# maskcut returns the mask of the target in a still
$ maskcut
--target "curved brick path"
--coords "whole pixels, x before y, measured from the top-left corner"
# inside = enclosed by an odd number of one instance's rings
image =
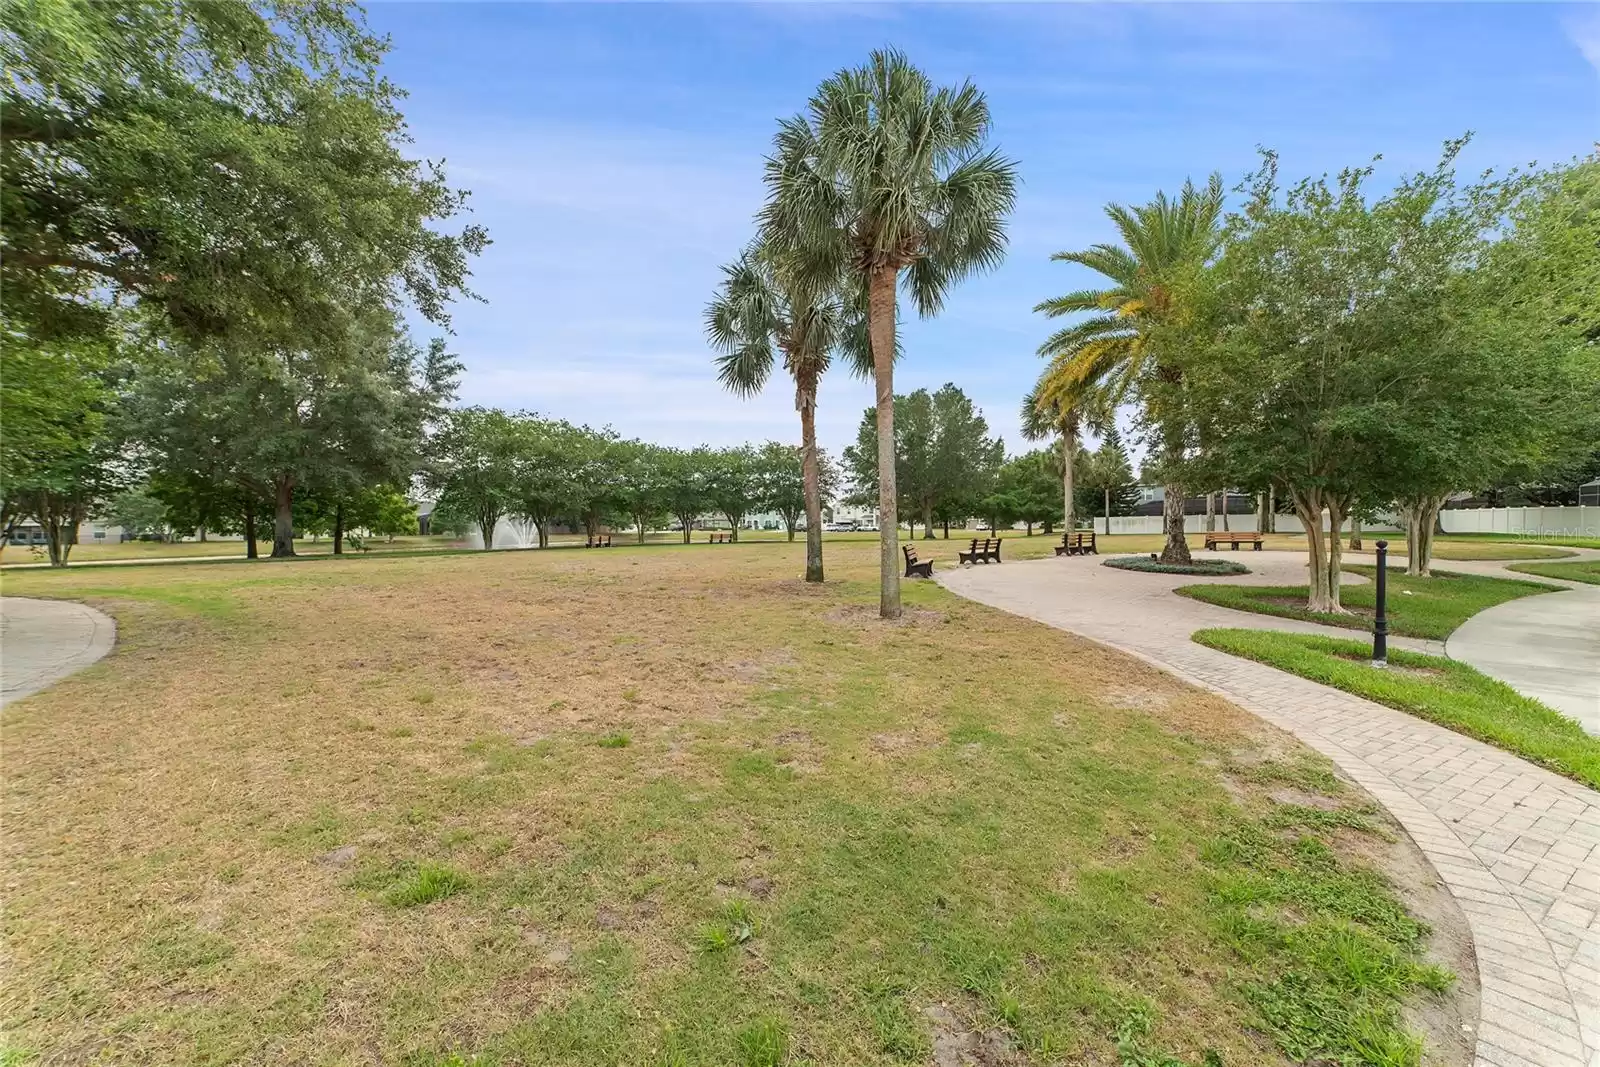
[[[1323,632],[1327,628],[1237,612],[1174,595],[1171,588],[1208,579],[1117,571],[1080,557],[972,567],[937,573],[939,582],[958,594],[1112,645],[1207,688],[1295,735],[1330,758],[1390,811],[1428,857],[1471,924],[1482,991],[1476,1063],[1484,1067],[1600,1067],[1600,794],[1488,745],[1363,699],[1191,642],[1192,631],[1213,625]],[[1304,557],[1290,552],[1251,552],[1245,559],[1255,573],[1221,581],[1278,584],[1304,583]]]
[[[116,626],[107,615],[80,603],[0,596],[0,706],[32,694],[102,658],[113,647]]]

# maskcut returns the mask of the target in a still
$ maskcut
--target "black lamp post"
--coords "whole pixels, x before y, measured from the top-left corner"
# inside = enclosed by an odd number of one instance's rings
[[[1376,543],[1376,613],[1374,621],[1372,663],[1374,667],[1387,667],[1387,644],[1388,626],[1386,612],[1387,556],[1388,541],[1379,539]]]

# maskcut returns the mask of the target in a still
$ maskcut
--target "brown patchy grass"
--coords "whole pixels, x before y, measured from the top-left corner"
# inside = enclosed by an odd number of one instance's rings
[[[1366,919],[1327,913],[1327,923],[1383,921],[1361,936],[1410,961],[1421,933],[1333,829],[1287,821],[1268,791],[1315,765],[1294,742],[1227,704],[1110,650],[909,582],[906,620],[877,619],[871,543],[829,546],[827,587],[796,582],[803,549],[756,545],[9,573],[7,593],[85,599],[117,615],[120,643],[108,661],[4,712],[7,970],[0,1015],[18,1062],[537,1064],[919,1063],[963,1034],[1013,1063],[1116,1062],[1115,1038],[1194,1059],[1214,1047],[1230,1065],[1284,1061],[1260,993],[1303,959],[1304,916],[1268,891],[1286,880],[1357,879]],[[1239,761],[1289,770],[1231,782]],[[1393,1005],[1371,1001],[1380,1027],[1399,1032]],[[1320,769],[1311,784],[1341,799],[1346,790]]]

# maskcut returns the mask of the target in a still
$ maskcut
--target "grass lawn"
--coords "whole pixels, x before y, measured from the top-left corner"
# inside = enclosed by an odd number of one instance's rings
[[[1520,572],[1546,577],[1557,578],[1592,584],[1600,584],[1600,559],[1562,563],[1539,563],[1514,565],[1510,569]]]
[[[1445,1063],[1466,1063],[1460,999],[1408,901],[1448,901],[1411,849],[1329,766],[1265,723],[1119,653],[959,599],[932,583],[906,583],[907,619],[876,619],[875,544],[831,544],[829,584],[807,587],[801,545],[487,553],[227,565],[9,572],[5,592],[84,599],[114,613],[118,648],[106,661],[4,712],[5,1063],[622,1065],[922,1064],[964,1050],[976,1063],[1199,1063],[1214,1049],[1230,1067],[1309,1060],[1416,1065],[1424,1032]]]
[[[1442,640],[1469,617],[1493,605],[1516,598],[1551,591],[1554,587],[1541,583],[1435,571],[1432,577],[1410,577],[1391,568],[1388,577],[1388,615],[1391,634]],[[1375,608],[1374,566],[1351,566],[1344,569],[1370,579],[1361,585],[1341,585],[1341,602],[1350,613],[1337,615],[1310,612],[1305,606],[1307,586],[1253,586],[1214,584],[1185,586],[1175,590],[1178,594],[1237,610],[1312,621],[1346,628],[1370,631]]]
[[[1600,790],[1600,739],[1587,734],[1577,722],[1457,660],[1391,649],[1389,669],[1371,667],[1369,643],[1257,630],[1207,629],[1192,635],[1198,643],[1268,664],[1409,713],[1489,743]]]

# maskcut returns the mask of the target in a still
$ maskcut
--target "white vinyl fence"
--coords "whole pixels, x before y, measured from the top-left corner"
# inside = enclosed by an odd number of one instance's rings
[[[1450,509],[1440,512],[1441,527],[1448,533],[1500,533],[1550,537],[1600,536],[1600,507],[1584,506]],[[1094,528],[1101,533],[1120,534],[1160,534],[1163,528],[1161,516],[1112,517],[1108,520],[1098,516],[1093,519]],[[1228,515],[1228,530],[1241,532],[1255,532],[1256,515]],[[1280,514],[1276,518],[1276,530],[1281,533],[1303,533],[1303,528],[1297,516]],[[1205,515],[1186,515],[1185,530],[1189,533],[1202,533],[1205,528]],[[1398,529],[1393,516],[1385,516],[1365,529]],[[1222,516],[1216,516],[1216,530],[1223,530]]]
[[[1121,534],[1162,534],[1162,516],[1142,516],[1114,517],[1109,518],[1110,530],[1106,528],[1107,518],[1097,516],[1093,520],[1094,529],[1100,533]],[[1228,515],[1226,530],[1236,532],[1256,532],[1258,517],[1254,514],[1241,515]],[[1290,534],[1303,533],[1303,526],[1296,515],[1277,514],[1275,524],[1276,532]],[[1185,522],[1186,533],[1196,534],[1205,532],[1205,515],[1186,515]],[[1392,530],[1396,528],[1392,517],[1363,527],[1368,530]],[[1225,530],[1221,514],[1215,518],[1215,529],[1219,532]],[[1326,518],[1322,526],[1326,530]]]
[[[1455,509],[1447,509],[1440,513],[1442,527],[1448,533],[1502,533],[1552,537],[1563,536],[1600,536],[1600,506],[1571,506]]]

